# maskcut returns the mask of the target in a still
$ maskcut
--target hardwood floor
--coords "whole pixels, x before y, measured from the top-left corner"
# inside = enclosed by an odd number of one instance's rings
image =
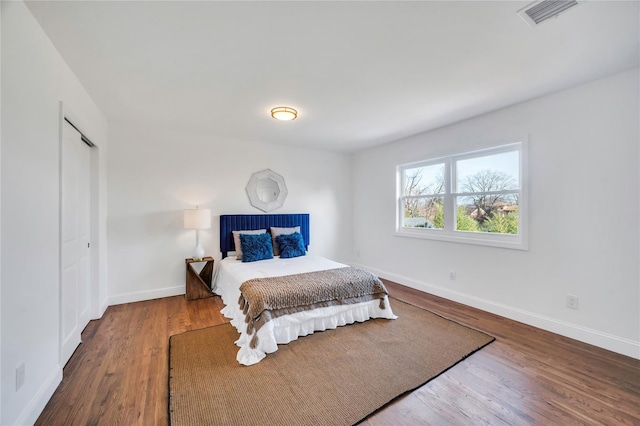
[[[222,323],[227,321],[219,312],[223,305],[219,297],[187,301],[182,295],[155,300],[112,306],[108,308],[102,319],[90,322],[82,334],[82,342],[65,367],[63,380],[37,421],[36,425],[163,425],[168,423],[168,339],[171,335]]]
[[[640,425],[640,361],[601,349],[386,281],[391,295],[495,336],[495,341],[420,388],[400,398],[364,421],[366,425]],[[38,420],[36,425],[92,425],[96,424],[151,425],[167,425],[168,384],[168,337],[174,334],[228,322],[219,312],[223,305],[218,297],[191,301],[178,296],[109,307],[102,320],[91,322],[82,334],[83,341],[64,369],[64,379]]]

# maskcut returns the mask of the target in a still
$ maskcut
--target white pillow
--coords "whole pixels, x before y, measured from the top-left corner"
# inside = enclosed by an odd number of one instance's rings
[[[268,231],[265,229],[260,229],[258,230],[250,230],[232,231],[234,242],[237,260],[242,260],[242,253],[240,239],[240,234],[251,234],[253,235],[265,233]]]
[[[296,232],[300,233],[300,225],[295,227],[286,228],[276,227],[270,227],[270,231],[272,236],[272,241],[274,256],[280,256],[280,250],[275,238],[279,235],[285,235],[292,234]]]

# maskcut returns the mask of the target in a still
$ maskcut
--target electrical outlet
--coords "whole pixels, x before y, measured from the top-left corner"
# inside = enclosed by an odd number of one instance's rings
[[[25,372],[26,366],[25,368],[25,364],[23,361],[16,369],[16,391],[20,389],[24,383],[25,381]]]
[[[574,295],[567,295],[566,300],[566,306],[569,308],[574,309],[578,309],[579,305],[579,297]]]
[[[455,270],[451,270],[450,273],[449,278],[450,276],[450,280],[456,280],[456,272]]]

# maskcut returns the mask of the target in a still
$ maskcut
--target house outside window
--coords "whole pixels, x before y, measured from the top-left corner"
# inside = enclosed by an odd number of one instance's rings
[[[525,142],[504,145],[397,166],[398,193],[396,234],[402,236],[520,249],[527,249],[526,193]]]

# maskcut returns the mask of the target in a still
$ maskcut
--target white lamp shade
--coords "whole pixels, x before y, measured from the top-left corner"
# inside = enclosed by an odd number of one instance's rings
[[[207,229],[211,228],[211,213],[210,209],[188,209],[184,211],[184,228],[189,229]]]

